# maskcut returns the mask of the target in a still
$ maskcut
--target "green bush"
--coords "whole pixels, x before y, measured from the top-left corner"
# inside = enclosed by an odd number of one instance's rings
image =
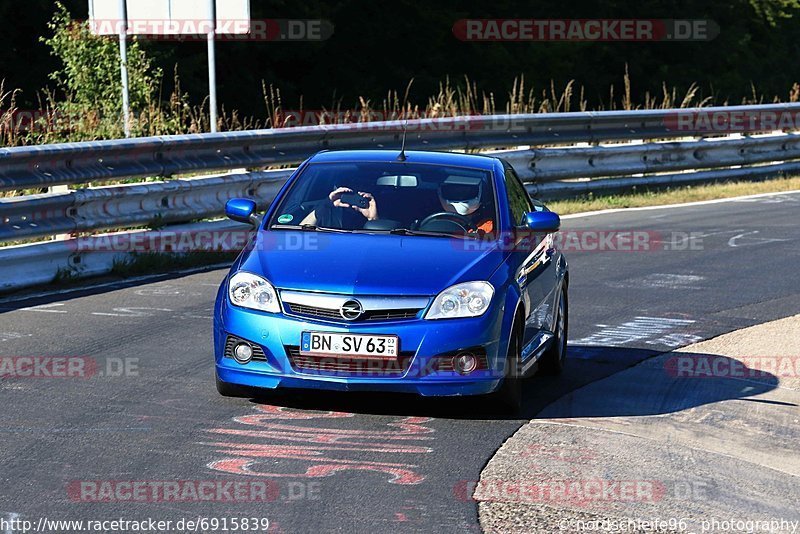
[[[57,121],[69,121],[68,137],[87,138],[109,138],[122,137],[123,128],[122,113],[122,90],[119,41],[112,36],[95,36],[91,34],[88,23],[78,23],[72,20],[70,13],[61,2],[56,2],[54,15],[48,25],[52,35],[42,38],[42,42],[49,46],[52,54],[61,60],[62,67],[49,75],[58,89],[58,95],[49,94],[48,103],[53,109]],[[158,85],[162,77],[160,69],[155,68],[138,42],[133,41],[128,44],[128,69],[130,104],[133,117],[132,129],[137,130],[136,114],[150,108],[156,98]]]

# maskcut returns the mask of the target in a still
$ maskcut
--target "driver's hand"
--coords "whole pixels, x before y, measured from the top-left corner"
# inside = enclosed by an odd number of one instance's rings
[[[357,206],[351,206],[358,212],[369,220],[373,221],[378,219],[378,215],[377,204],[372,194],[364,192],[358,192],[359,195],[369,200],[369,204],[367,208],[361,208]]]
[[[353,193],[352,189],[345,187],[341,187],[330,193],[329,198],[335,207],[339,207],[346,208],[353,207],[349,204],[341,201],[341,196],[346,193]]]

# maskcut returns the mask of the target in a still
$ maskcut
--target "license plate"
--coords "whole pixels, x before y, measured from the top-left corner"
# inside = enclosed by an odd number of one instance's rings
[[[356,356],[382,358],[396,358],[398,354],[398,336],[389,336],[303,332],[301,339],[300,354],[304,355],[343,356]]]

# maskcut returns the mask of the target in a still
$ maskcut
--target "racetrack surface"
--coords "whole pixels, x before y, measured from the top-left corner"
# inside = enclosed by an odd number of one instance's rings
[[[516,419],[497,417],[478,399],[424,399],[395,395],[364,395],[299,392],[253,400],[220,398],[214,389],[211,326],[213,298],[226,271],[220,270],[23,299],[0,302],[0,357],[78,357],[95,375],[87,378],[4,377],[0,382],[2,411],[0,514],[27,519],[147,519],[267,517],[273,531],[478,531],[477,507],[467,491],[493,453],[521,426],[553,401],[580,387],[630,367],[651,356],[744,327],[796,314],[800,311],[800,231],[800,194],[778,194],[768,197],[675,208],[620,212],[564,220],[566,254],[570,265],[570,359],[567,372],[557,379],[535,377],[526,383],[525,408]],[[211,481],[268,481],[267,502],[224,502],[224,496],[208,501],[151,499],[91,502],[98,494],[80,492],[86,482],[133,481]],[[609,230],[647,235],[647,250],[574,250],[593,247]]]

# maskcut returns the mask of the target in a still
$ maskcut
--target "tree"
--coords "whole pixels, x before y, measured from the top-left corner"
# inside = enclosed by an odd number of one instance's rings
[[[775,26],[778,19],[783,18],[791,18],[793,14],[791,10],[797,10],[800,6],[800,1],[796,0],[749,0],[750,4],[755,11],[757,15],[764,18],[770,25]]]
[[[122,92],[121,71],[118,41],[112,37],[95,36],[91,34],[88,24],[73,21],[68,9],[58,0],[55,4],[56,11],[47,26],[52,32],[51,36],[41,39],[51,50],[51,54],[61,60],[61,68],[50,74],[50,79],[54,81],[60,93],[55,99],[58,115],[69,117],[73,124],[75,118],[93,123],[98,130],[94,137],[119,137],[122,130],[122,116],[121,96]],[[144,109],[152,104],[156,89],[163,72],[152,66],[151,61],[138,43],[134,41],[128,45],[128,68],[130,103],[132,111]]]

